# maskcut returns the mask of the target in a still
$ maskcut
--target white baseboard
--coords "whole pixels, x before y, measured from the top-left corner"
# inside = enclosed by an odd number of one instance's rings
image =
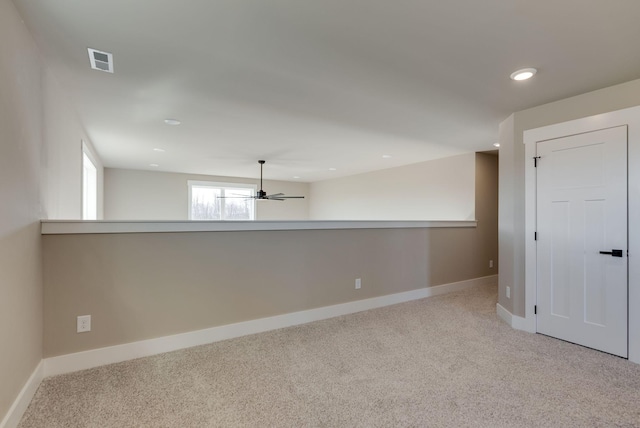
[[[499,317],[514,329],[520,330],[532,333],[536,332],[535,326],[525,318],[518,316],[514,315],[505,308],[498,303],[496,305],[496,312]]]
[[[238,337],[307,323],[362,311],[467,289],[474,287],[497,284],[497,275],[493,275],[459,282],[430,287],[399,293],[340,304],[270,317],[168,336],[53,357],[44,359],[44,377],[82,370],[99,366],[201,345]]]
[[[0,424],[0,428],[13,428],[17,427],[22,417],[38,388],[44,376],[44,360],[41,360],[25,384],[7,413]]]

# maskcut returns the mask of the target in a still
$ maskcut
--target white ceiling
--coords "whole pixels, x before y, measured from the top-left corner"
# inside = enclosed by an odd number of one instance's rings
[[[69,94],[89,136],[106,166],[234,176],[257,177],[257,159],[266,159],[265,178],[298,181],[315,181],[472,151],[490,150],[497,137],[497,124],[512,112],[640,77],[640,0],[243,0],[13,0],[42,51],[47,64]],[[115,75],[89,69],[87,46],[114,54]],[[540,69],[534,79],[526,82],[511,82],[509,74],[522,66]],[[170,127],[162,123],[165,118],[179,118],[183,125]]]

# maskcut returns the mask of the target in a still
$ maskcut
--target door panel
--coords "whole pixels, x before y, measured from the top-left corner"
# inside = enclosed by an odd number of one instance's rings
[[[585,322],[594,324],[605,327],[606,301],[606,278],[604,274],[602,255],[599,254],[600,249],[605,249],[605,232],[604,228],[605,220],[605,205],[606,201],[601,200],[595,201],[585,201],[585,230],[583,231],[585,238],[585,288],[584,292],[585,312]]]
[[[551,292],[551,313],[556,316],[569,317],[570,311],[569,305],[570,299],[570,279],[568,254],[570,235],[569,237],[570,225],[569,217],[570,208],[569,201],[553,201],[551,208],[552,212],[551,222],[552,234],[550,235],[551,243],[551,253],[550,257],[552,277],[550,282]]]
[[[537,304],[538,308],[537,327],[538,332],[621,356],[627,357],[627,128],[622,126],[537,143],[538,166],[537,171]],[[613,249],[622,249],[622,257],[599,254]]]

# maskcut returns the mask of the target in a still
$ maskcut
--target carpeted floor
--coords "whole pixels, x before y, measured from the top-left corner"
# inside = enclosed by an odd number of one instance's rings
[[[42,383],[19,427],[451,427],[640,427],[640,366],[623,359],[539,335],[514,331],[495,316],[496,287],[489,287],[421,300],[304,325],[50,378]]]

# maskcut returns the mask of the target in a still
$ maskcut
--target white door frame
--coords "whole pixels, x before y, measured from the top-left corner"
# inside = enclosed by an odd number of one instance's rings
[[[534,313],[534,306],[537,302],[536,291],[536,247],[534,236],[536,229],[536,177],[533,158],[536,152],[536,142],[543,141],[559,137],[594,131],[606,128],[628,125],[628,193],[628,214],[629,254],[628,259],[629,273],[628,277],[629,285],[629,339],[629,360],[640,364],[640,222],[634,219],[640,219],[640,106],[524,131],[523,140],[525,147],[525,317],[525,330],[536,333],[536,317]]]

